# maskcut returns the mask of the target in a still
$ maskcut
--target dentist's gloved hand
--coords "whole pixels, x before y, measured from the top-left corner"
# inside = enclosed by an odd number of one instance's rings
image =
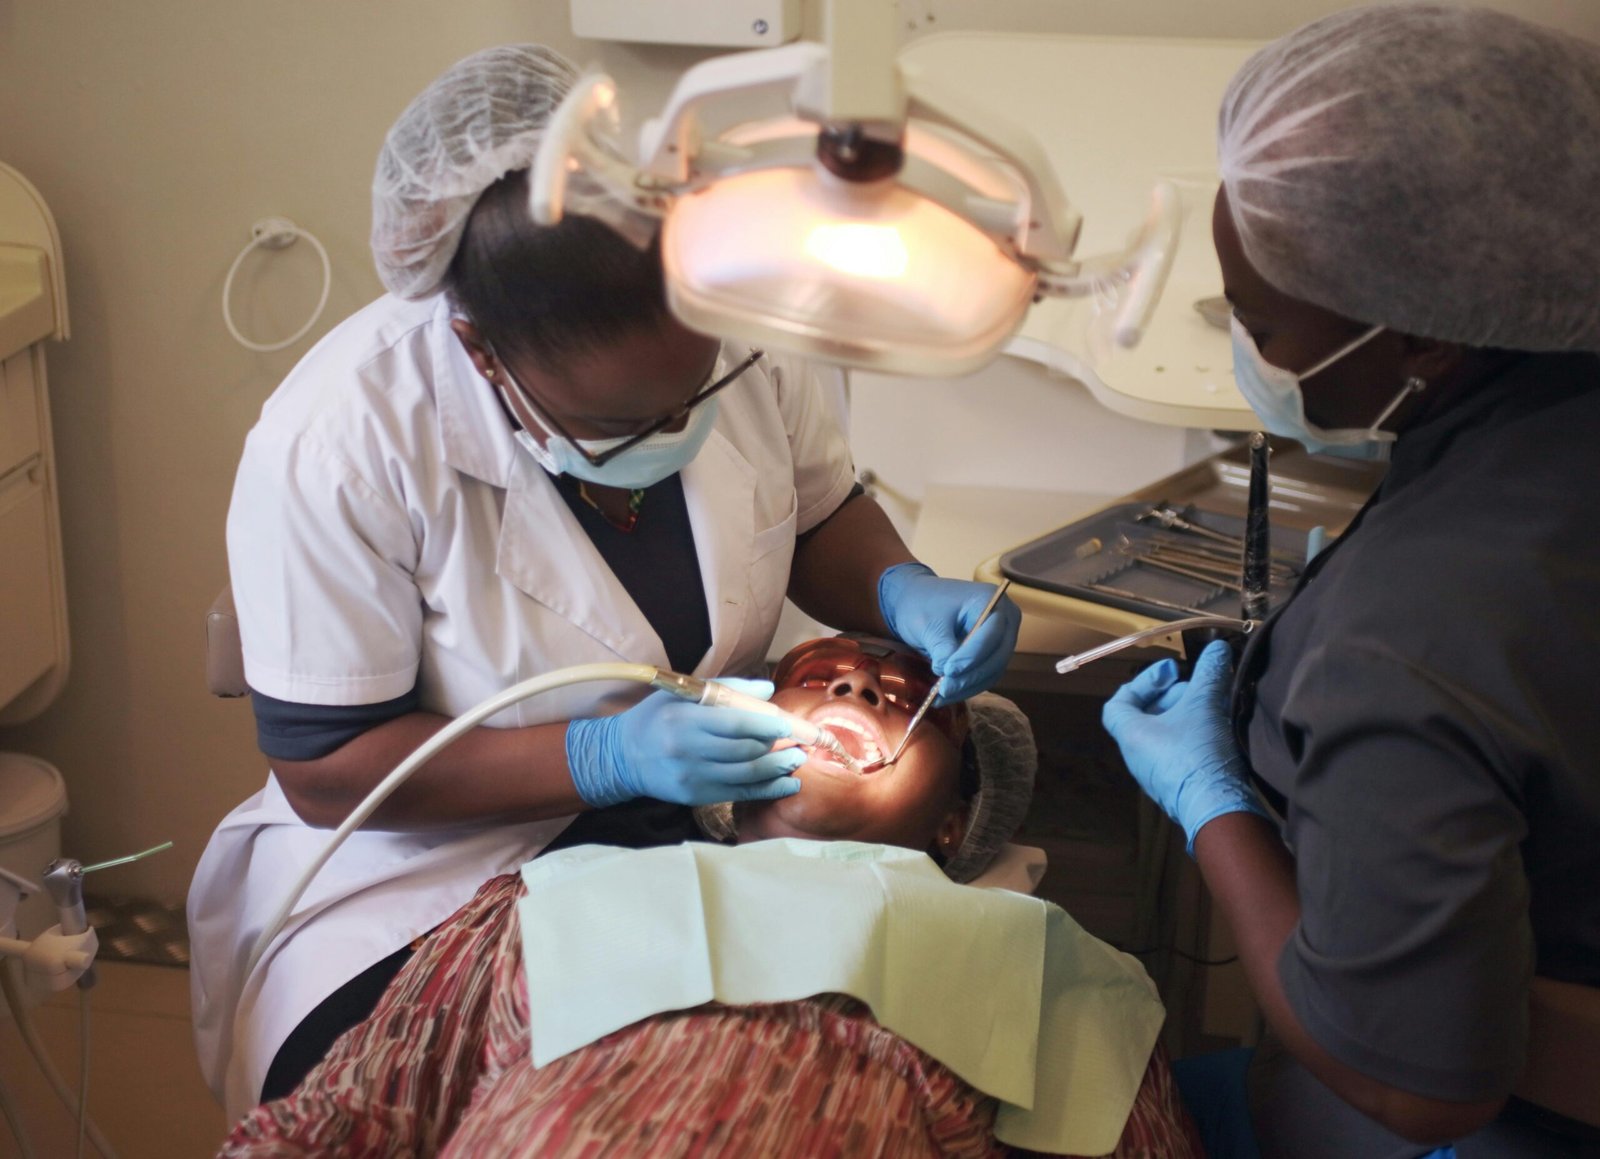
[[[660,690],[617,716],[570,721],[566,736],[566,755],[575,787],[585,802],[598,809],[642,796],[684,805],[703,805],[731,801],[778,799],[800,791],[800,781],[789,775],[805,762],[807,754],[797,747],[771,752],[773,742],[790,735],[790,726],[782,720],[739,709],[706,707]],[[763,699],[770,699],[774,686],[768,681],[719,678],[719,682]]]
[[[995,590],[993,585],[938,577],[932,570],[920,563],[901,563],[885,570],[878,581],[879,610],[893,635],[928,656],[934,672],[945,680],[937,703],[944,704],[966,699],[989,688],[999,680],[1014,650],[1021,619],[1020,609],[1008,598],[1002,598],[986,622],[963,647],[962,640],[972,628]]]
[[[1228,712],[1232,665],[1228,644],[1215,640],[1202,651],[1189,681],[1179,682],[1177,665],[1171,658],[1158,662],[1121,687],[1104,705],[1101,722],[1120,747],[1125,763],[1146,793],[1185,831],[1191,857],[1197,832],[1208,822],[1226,813],[1249,812],[1270,819],[1248,782],[1246,764],[1233,739]]]

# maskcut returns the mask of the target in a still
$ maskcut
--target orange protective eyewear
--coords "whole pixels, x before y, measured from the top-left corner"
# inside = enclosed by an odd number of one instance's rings
[[[826,689],[851,673],[863,668],[870,670],[889,705],[910,717],[932,691],[937,679],[925,657],[898,642],[868,637],[838,636],[811,641],[795,648],[779,662],[773,677],[776,688]],[[923,723],[933,725],[959,750],[968,732],[968,715],[963,703],[933,707],[923,719]]]

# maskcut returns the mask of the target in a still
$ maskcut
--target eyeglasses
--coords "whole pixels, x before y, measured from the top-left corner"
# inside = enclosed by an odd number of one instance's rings
[[[549,428],[551,433],[563,438],[575,448],[592,467],[599,468],[642,442],[685,418],[696,408],[734,382],[764,356],[764,351],[755,350],[729,372],[704,388],[672,410],[651,421],[643,428],[614,445],[594,452],[568,433],[562,426],[515,377],[501,359],[506,376],[526,403]]]
[[[890,641],[844,637],[831,637],[802,644],[782,658],[773,676],[775,687],[826,690],[859,669],[867,669],[875,678],[887,702],[897,710],[910,717],[932,691],[937,679],[925,658]],[[932,707],[922,722],[933,725],[959,750],[968,732],[969,716],[962,704]]]

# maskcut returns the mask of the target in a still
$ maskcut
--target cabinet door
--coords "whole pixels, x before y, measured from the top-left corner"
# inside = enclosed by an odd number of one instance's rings
[[[30,350],[24,350],[0,362],[0,480],[21,465],[40,453],[40,434],[36,395]]]
[[[56,662],[55,617],[45,492],[40,477],[43,464],[36,463],[32,470],[23,469],[0,481],[0,706],[5,706],[53,667]]]

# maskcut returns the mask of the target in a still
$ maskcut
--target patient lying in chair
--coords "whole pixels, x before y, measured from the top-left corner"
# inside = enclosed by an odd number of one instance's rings
[[[1090,938],[1052,905],[982,886],[1027,810],[1036,760],[1028,723],[1010,702],[988,696],[931,712],[894,765],[858,775],[819,751],[799,770],[800,794],[706,817],[714,843],[644,850],[564,849],[487,883],[472,902],[427,938],[367,1021],[348,1032],[291,1096],[253,1111],[224,1145],[223,1155],[752,1155],[995,1156],[1018,1153],[1004,1139],[1041,1151],[1039,1139],[1102,1139],[1091,1153],[1150,1159],[1201,1155],[1153,1036],[1160,1014],[1136,965]],[[802,644],[778,666],[776,702],[827,726],[863,764],[892,753],[933,677],[922,660],[885,641],[836,639]],[[1026,888],[1026,876],[1013,868],[1007,887]]]

